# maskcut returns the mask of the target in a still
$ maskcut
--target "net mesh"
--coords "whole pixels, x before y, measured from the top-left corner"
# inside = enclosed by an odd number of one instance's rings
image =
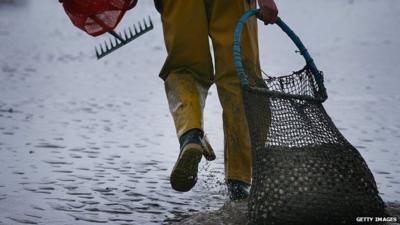
[[[137,4],[137,0],[62,0],[63,6],[72,23],[77,27],[84,31],[93,36],[97,36],[105,33],[114,29],[118,24],[122,18],[126,11],[132,8]]]
[[[252,144],[253,160],[253,182],[249,202],[249,219],[251,225],[274,224],[308,224],[319,225],[356,224],[356,217],[363,216],[383,216],[384,205],[378,194],[376,183],[367,165],[359,153],[343,136],[336,127],[322,105],[321,91],[311,70],[307,67],[288,76],[263,79],[253,81],[254,85],[243,91],[246,108],[246,116],[248,121]]]

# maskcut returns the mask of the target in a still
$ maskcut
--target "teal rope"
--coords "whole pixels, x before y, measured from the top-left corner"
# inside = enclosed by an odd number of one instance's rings
[[[243,89],[248,89],[249,87],[248,77],[245,70],[242,62],[241,49],[240,42],[241,44],[241,32],[248,19],[253,16],[259,14],[259,9],[248,10],[238,21],[234,34],[233,51],[234,61],[240,82]],[[291,30],[289,26],[284,23],[279,17],[275,23],[287,34],[297,47],[304,58],[308,67],[311,71],[315,77],[316,81],[318,85],[321,96],[325,99],[327,98],[326,90],[324,86],[324,79],[322,75],[316,66],[311,56],[306,48],[297,35]]]
[[[233,49],[233,53],[234,61],[239,78],[241,85],[243,89],[247,89],[249,86],[248,78],[246,73],[242,62],[241,49],[241,32],[248,19],[258,13],[258,9],[254,9],[248,11],[240,18],[238,23],[237,24],[234,34]]]

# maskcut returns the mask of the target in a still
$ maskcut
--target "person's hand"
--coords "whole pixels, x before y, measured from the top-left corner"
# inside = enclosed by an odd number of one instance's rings
[[[259,8],[260,6],[260,11],[258,15],[258,18],[263,21],[266,25],[269,24],[275,23],[278,17],[278,9],[274,1],[275,0],[258,0]]]

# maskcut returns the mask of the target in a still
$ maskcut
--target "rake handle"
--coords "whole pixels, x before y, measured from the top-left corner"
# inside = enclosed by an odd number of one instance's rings
[[[260,9],[254,9],[246,12],[240,19],[236,27],[234,35],[233,49],[234,61],[241,85],[244,89],[249,87],[248,77],[245,70],[242,62],[241,49],[240,42],[241,44],[241,32],[248,19],[253,16],[258,15]],[[317,81],[322,84],[323,82],[323,78],[316,66],[311,56],[306,48],[297,35],[292,31],[288,25],[287,25],[278,17],[276,23],[289,37],[294,43],[297,47],[304,58],[308,67],[309,67],[312,72],[316,77]],[[318,86],[323,87],[323,84]]]
[[[89,17],[94,20],[97,24],[104,28],[107,28],[107,25],[101,20],[96,16],[94,15]],[[107,32],[123,43],[126,43],[126,40],[125,40],[118,34],[113,30],[111,30]]]
[[[107,32],[123,43],[126,43],[126,40],[125,40],[118,34],[113,30]]]

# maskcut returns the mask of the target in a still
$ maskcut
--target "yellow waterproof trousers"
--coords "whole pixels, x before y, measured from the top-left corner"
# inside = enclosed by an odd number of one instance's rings
[[[251,149],[250,140],[240,85],[234,64],[232,51],[234,30],[241,15],[246,11],[255,7],[255,1],[243,0],[158,0],[161,11],[165,42],[168,54],[166,61],[159,75],[165,80],[165,88],[171,113],[174,119],[178,137],[190,129],[197,128],[203,130],[203,110],[209,87],[214,83],[216,84],[220,101],[223,109],[223,117],[225,144],[225,170],[226,178],[242,181],[247,183],[251,183]],[[242,49],[245,66],[249,71],[249,75],[261,76],[258,55],[257,23],[255,17],[247,23],[242,33]],[[209,37],[211,38],[215,62],[215,74],[212,60],[209,42]]]

